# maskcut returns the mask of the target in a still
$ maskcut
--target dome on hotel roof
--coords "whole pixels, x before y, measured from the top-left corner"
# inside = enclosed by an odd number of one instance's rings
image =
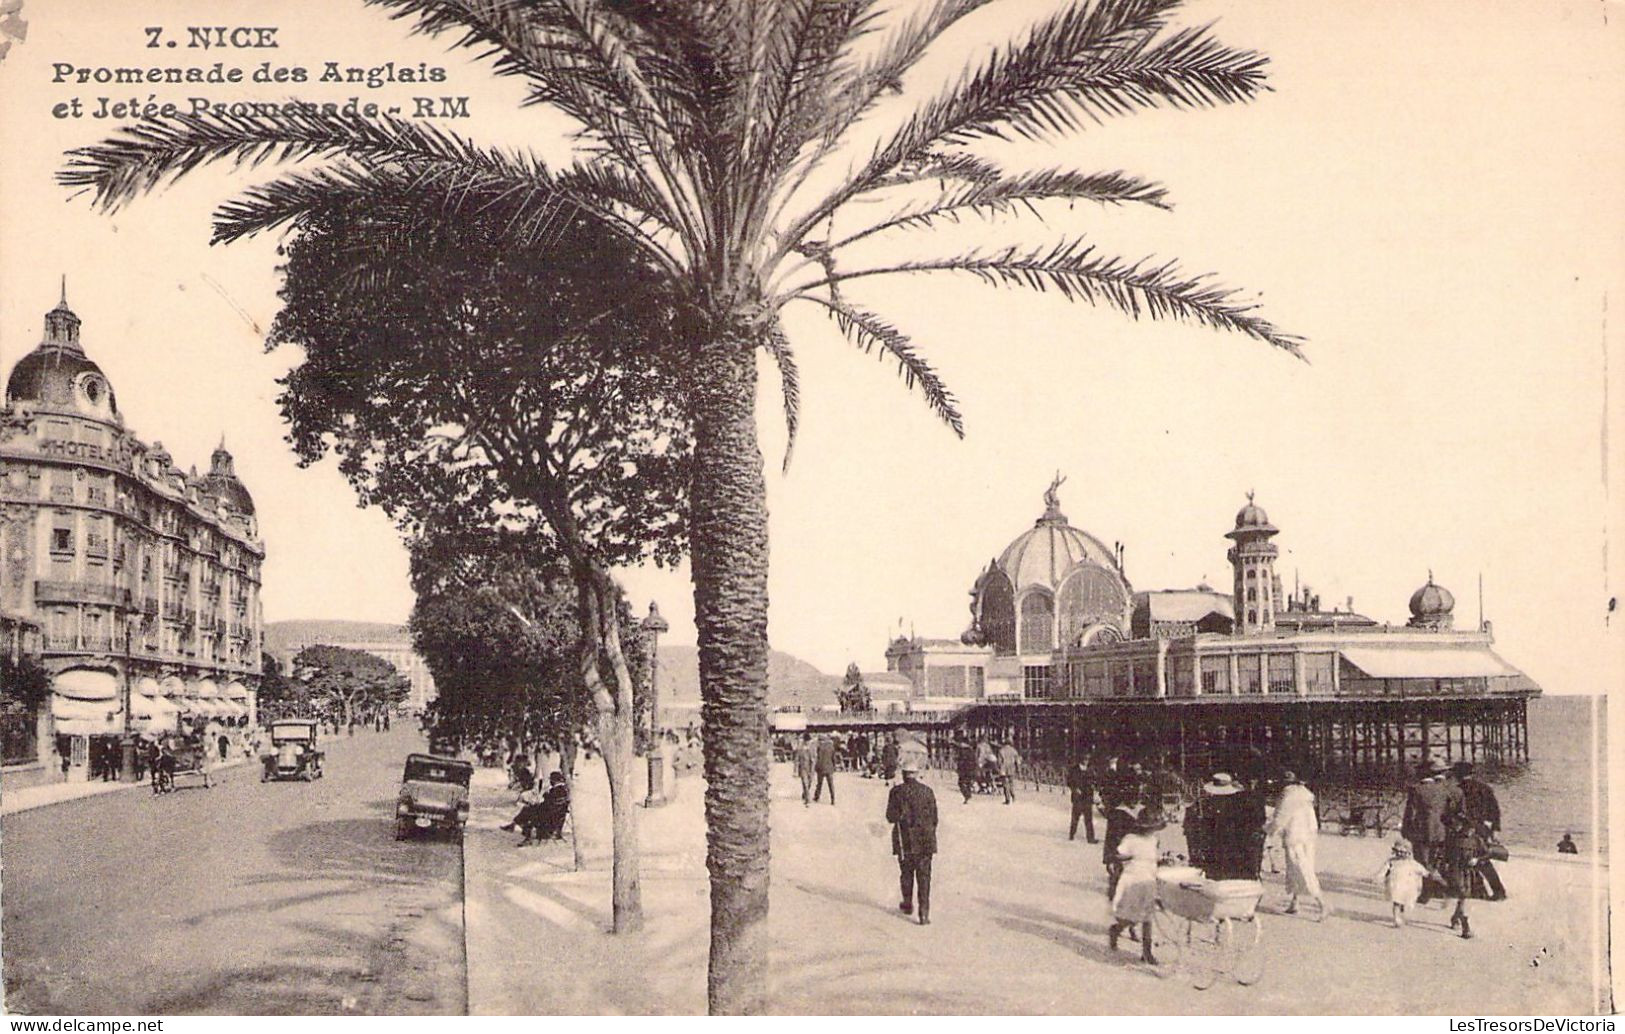
[[[1012,541],[998,557],[997,566],[1009,578],[1016,592],[1035,585],[1054,591],[1077,565],[1086,563],[1115,570],[1116,565],[1110,550],[1096,538],[1070,525],[1060,511],[1057,490],[1062,479],[1058,478],[1045,495],[1046,510],[1031,528]]]
[[[106,419],[118,420],[117,404],[112,389],[100,367],[85,354],[79,336],[80,320],[66,303],[64,286],[63,299],[45,317],[45,333],[37,348],[15,363],[6,383],[5,399],[7,403],[30,402],[61,409],[77,410]]]

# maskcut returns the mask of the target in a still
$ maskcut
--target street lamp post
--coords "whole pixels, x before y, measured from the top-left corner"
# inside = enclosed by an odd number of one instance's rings
[[[668,630],[669,626],[661,616],[655,603],[651,601],[647,618],[642,623],[642,629],[648,639],[650,710],[650,745],[647,757],[648,767],[648,793],[644,807],[657,807],[665,804],[663,755],[662,748],[663,735],[660,722],[658,680],[658,639],[660,634]]]

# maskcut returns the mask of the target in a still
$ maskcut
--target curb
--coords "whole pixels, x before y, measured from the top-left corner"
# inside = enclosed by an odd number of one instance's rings
[[[82,791],[63,796],[49,796],[44,799],[15,801],[17,795],[25,795],[36,789],[54,788],[65,784],[59,783],[47,784],[47,787],[32,787],[6,795],[0,787],[0,816],[20,813],[113,793],[138,789],[150,789],[151,782],[145,780],[137,782],[86,782]],[[249,759],[234,759],[219,764],[208,769],[210,774],[246,765]]]

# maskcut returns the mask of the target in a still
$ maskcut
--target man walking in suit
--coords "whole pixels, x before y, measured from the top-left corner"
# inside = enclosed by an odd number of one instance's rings
[[[1014,801],[1014,786],[1021,760],[1021,755],[1010,741],[1006,740],[1000,747],[997,754],[999,781],[1004,795],[1004,802],[1007,806]]]
[[[815,763],[816,783],[813,796],[814,801],[820,801],[823,788],[828,785],[831,805],[835,806],[835,793],[833,783],[833,775],[836,765],[836,751],[834,741],[827,733],[818,738],[816,746]]]
[[[804,806],[810,806],[816,774],[816,753],[809,734],[803,733],[797,744],[794,755],[794,767],[801,784]]]
[[[1095,791],[1093,771],[1088,759],[1079,754],[1068,769],[1067,783],[1071,793],[1071,813],[1069,840],[1075,840],[1080,817],[1083,819],[1088,843],[1097,843],[1093,814]]]
[[[1474,774],[1474,766],[1469,762],[1458,762],[1452,768],[1452,775],[1462,795],[1462,806],[1466,820],[1473,825],[1474,831],[1488,841],[1494,839],[1501,828],[1500,806],[1494,791],[1489,785],[1477,779]],[[1507,897],[1506,890],[1491,860],[1487,856],[1477,865],[1477,874],[1482,878],[1490,900],[1502,900]]]
[[[920,764],[914,757],[906,757],[901,764],[902,782],[890,790],[885,818],[893,825],[893,851],[899,862],[901,898],[898,908],[905,914],[913,914],[917,891],[919,925],[929,925],[931,874],[932,860],[937,848],[936,836],[938,820],[937,806],[933,791],[919,780]]]
[[[1462,809],[1462,796],[1460,788],[1443,778],[1444,768],[1432,760],[1421,763],[1419,773],[1423,778],[1409,791],[1401,827],[1401,834],[1412,843],[1414,859],[1428,869],[1436,869],[1441,863],[1448,825]],[[1428,896],[1424,889],[1423,899]]]

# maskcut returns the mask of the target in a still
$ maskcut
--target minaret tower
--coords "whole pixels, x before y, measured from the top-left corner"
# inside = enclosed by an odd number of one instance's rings
[[[1279,549],[1269,540],[1279,532],[1269,521],[1266,512],[1254,503],[1253,493],[1248,491],[1247,504],[1238,512],[1234,529],[1225,535],[1235,543],[1226,555],[1232,565],[1234,577],[1234,633],[1240,635],[1267,633],[1274,630],[1276,601],[1273,565]]]

